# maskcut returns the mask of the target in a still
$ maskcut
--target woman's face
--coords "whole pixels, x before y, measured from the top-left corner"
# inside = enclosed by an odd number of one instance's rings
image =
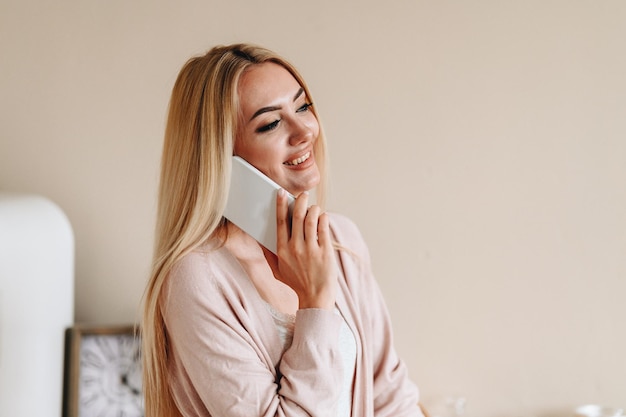
[[[311,104],[303,89],[292,75],[283,67],[274,63],[264,63],[252,66],[242,74],[238,88],[241,118],[235,142],[235,154],[243,158],[288,191],[296,196],[304,191],[313,189],[320,182],[320,175],[313,151],[314,144],[319,135],[319,123],[310,108]]]

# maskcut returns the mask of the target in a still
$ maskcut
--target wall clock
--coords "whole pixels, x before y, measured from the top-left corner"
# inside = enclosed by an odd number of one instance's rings
[[[75,326],[66,331],[66,349],[63,412],[63,417],[142,417],[144,413],[143,404],[140,345],[140,341],[134,327],[97,327]]]

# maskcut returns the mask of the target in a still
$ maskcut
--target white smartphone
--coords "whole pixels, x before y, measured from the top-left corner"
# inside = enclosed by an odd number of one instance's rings
[[[239,156],[233,156],[230,189],[224,216],[255,239],[261,244],[276,254],[277,242],[276,199],[278,190],[282,188],[272,180]],[[288,193],[290,216],[295,198]]]

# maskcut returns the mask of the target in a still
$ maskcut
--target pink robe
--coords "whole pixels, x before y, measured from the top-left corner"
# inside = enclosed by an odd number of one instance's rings
[[[275,416],[294,417],[305,416],[330,417],[334,415],[340,391],[342,368],[338,342],[341,316],[322,309],[306,309],[297,311],[293,342],[283,355],[281,342],[271,314],[241,265],[226,248],[209,243],[183,258],[170,273],[160,299],[166,325],[170,349],[168,360],[170,378],[169,383],[177,405],[185,417],[238,417]],[[357,354],[353,393],[352,417],[421,417],[417,387],[408,379],[406,366],[399,360],[393,346],[391,323],[387,309],[371,270],[368,250],[356,226],[344,217],[332,214],[330,218],[333,235],[340,246],[350,249],[337,251],[341,273],[336,304],[356,337]]]

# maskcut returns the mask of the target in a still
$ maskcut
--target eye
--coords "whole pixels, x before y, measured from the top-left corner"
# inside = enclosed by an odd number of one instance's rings
[[[280,121],[280,119],[278,119],[273,122],[263,126],[257,128],[256,132],[258,133],[262,133],[270,131],[276,128],[278,125]]]
[[[309,109],[313,104],[314,103],[306,103],[300,107],[296,110],[297,113],[304,112],[308,111]]]

